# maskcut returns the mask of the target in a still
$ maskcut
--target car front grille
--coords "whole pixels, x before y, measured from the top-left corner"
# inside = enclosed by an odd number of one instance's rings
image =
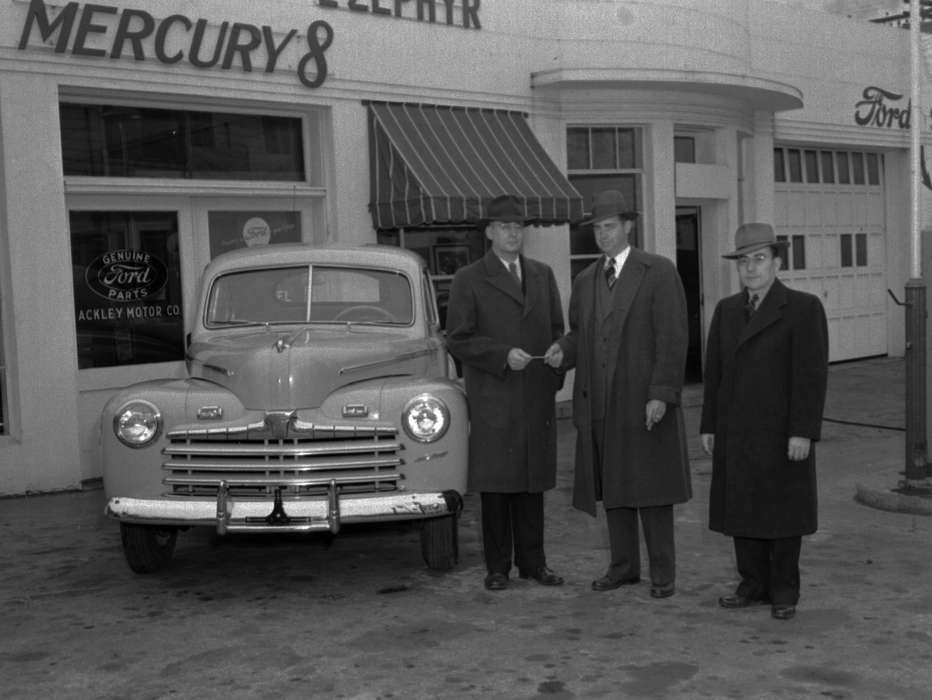
[[[326,495],[332,483],[339,493],[378,493],[398,490],[403,476],[399,471],[401,446],[395,428],[322,425],[315,425],[298,431],[287,431],[284,437],[274,437],[261,430],[230,428],[169,431],[163,466],[166,475],[162,482],[169,488],[167,495],[179,497],[214,497],[222,485],[232,497],[269,498],[280,489],[282,498]]]

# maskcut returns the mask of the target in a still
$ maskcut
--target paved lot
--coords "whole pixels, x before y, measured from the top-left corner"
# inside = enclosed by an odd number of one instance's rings
[[[409,529],[353,529],[330,541],[323,537],[215,537],[205,532],[182,534],[172,567],[157,576],[135,576],[123,562],[117,526],[102,516],[104,498],[101,490],[0,500],[0,695],[4,698],[436,698],[926,698],[932,685],[932,517],[873,509],[853,500],[858,484],[879,490],[895,488],[904,464],[904,433],[904,402],[903,360],[881,359],[832,366],[824,440],[819,446],[821,527],[803,542],[803,593],[796,619],[786,622],[771,620],[768,607],[734,611],[720,610],[715,599],[736,585],[730,540],[705,527],[710,464],[700,453],[697,432],[699,394],[693,387],[687,398],[695,497],[677,510],[678,594],[669,600],[651,600],[646,583],[606,593],[591,592],[589,583],[603,572],[608,556],[603,524],[569,507],[573,430],[570,420],[560,420],[560,484],[547,498],[548,555],[551,566],[567,578],[567,585],[552,590],[519,580],[503,593],[485,592],[475,499],[469,496],[461,528],[461,563],[454,571],[438,576],[422,568],[417,533]]]

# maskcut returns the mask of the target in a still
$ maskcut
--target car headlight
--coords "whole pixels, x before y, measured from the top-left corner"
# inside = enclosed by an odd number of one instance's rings
[[[161,430],[162,418],[158,408],[150,402],[142,400],[133,400],[123,405],[117,412],[113,420],[114,433],[123,444],[133,448],[139,448],[144,447],[153,441],[159,434]]]
[[[442,437],[448,429],[450,421],[450,413],[445,403],[440,399],[428,394],[422,394],[412,399],[406,404],[402,414],[402,424],[407,435],[414,440],[424,443],[434,442]]]

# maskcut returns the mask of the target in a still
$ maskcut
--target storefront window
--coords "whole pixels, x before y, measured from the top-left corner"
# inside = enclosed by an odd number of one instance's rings
[[[305,177],[301,120],[297,118],[264,115],[146,108],[131,106],[66,103],[60,105],[61,132],[65,175],[120,177],[196,178],[203,179],[262,179],[280,181],[303,181]]]
[[[616,189],[622,192],[629,207],[634,211],[640,212],[642,199],[641,194],[642,171],[641,152],[641,130],[633,128],[613,127],[569,127],[567,131],[567,139],[569,171],[568,179],[583,197],[587,214],[596,193],[608,189]],[[575,276],[600,254],[594,240],[591,225],[575,224],[570,226],[571,244],[571,276]],[[639,246],[641,238],[640,218],[636,218],[629,239],[632,245]]]
[[[447,306],[453,277],[458,269],[481,258],[485,253],[488,246],[484,231],[474,227],[434,227],[436,228],[382,230],[378,232],[378,243],[402,247],[418,254],[424,259],[436,291],[438,310],[441,328],[445,328]]]
[[[164,211],[70,211],[70,219],[74,290],[79,368],[106,367],[181,360],[184,356],[184,325],[178,242],[177,213]]]
[[[300,214],[295,211],[238,211],[208,211],[208,220],[211,258],[234,249],[268,244],[291,243],[301,242]]]

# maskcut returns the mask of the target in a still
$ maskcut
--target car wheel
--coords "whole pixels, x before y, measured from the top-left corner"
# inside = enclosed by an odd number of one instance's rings
[[[458,518],[455,514],[423,521],[421,527],[421,546],[423,558],[429,569],[437,570],[449,570],[458,562]]]
[[[142,574],[155,572],[164,567],[172,558],[177,538],[177,529],[171,528],[120,523],[121,537],[125,557],[131,569],[136,573]]]

